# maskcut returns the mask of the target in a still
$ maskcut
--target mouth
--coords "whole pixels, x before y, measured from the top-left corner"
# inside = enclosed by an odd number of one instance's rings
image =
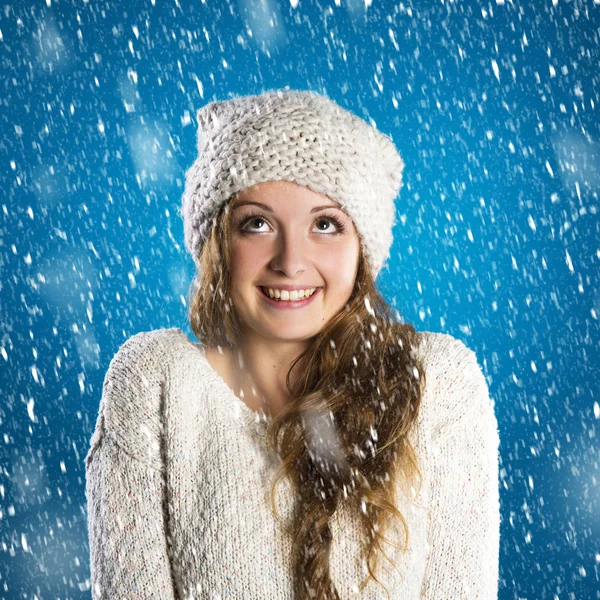
[[[280,307],[298,308],[309,304],[321,291],[323,287],[317,287],[311,296],[300,298],[296,300],[282,300],[279,298],[269,296],[267,289],[261,286],[257,286],[260,291],[261,296],[266,299],[267,302],[272,305],[276,305]]]

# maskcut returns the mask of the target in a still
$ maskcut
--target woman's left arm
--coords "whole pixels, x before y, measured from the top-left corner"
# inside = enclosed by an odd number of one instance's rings
[[[447,376],[440,379],[437,386],[439,403],[432,431],[432,444],[430,504],[428,535],[429,553],[420,598],[435,600],[442,598],[496,600],[498,591],[500,514],[498,478],[499,454],[499,437],[497,421],[485,378],[478,364],[475,353],[456,339],[451,346],[452,352],[442,354],[449,358]]]

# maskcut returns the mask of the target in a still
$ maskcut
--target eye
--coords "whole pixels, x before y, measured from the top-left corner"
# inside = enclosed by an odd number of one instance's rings
[[[315,223],[325,222],[325,223],[329,222],[334,224],[337,229],[334,231],[329,231],[320,229],[320,232],[325,235],[340,235],[345,231],[345,227],[341,220],[334,215],[326,215],[318,217],[315,221]],[[267,223],[266,219],[257,213],[253,213],[242,219],[238,226],[239,231],[243,233],[263,233],[263,231],[258,231],[248,227],[248,225],[254,222],[254,224],[261,222]]]
[[[249,223],[253,221],[265,221],[261,216],[257,214],[252,214],[254,215],[250,215],[241,221],[239,225],[239,229],[244,231],[248,230],[246,226]]]
[[[338,218],[333,215],[327,215],[317,219],[317,222],[332,222],[336,227],[338,231],[334,233],[340,234],[344,232],[345,228],[343,224]]]

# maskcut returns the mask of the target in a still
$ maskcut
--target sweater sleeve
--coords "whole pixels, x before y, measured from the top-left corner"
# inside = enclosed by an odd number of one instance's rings
[[[96,427],[86,459],[86,489],[92,594],[93,600],[131,599],[174,599],[175,595],[168,553],[164,507],[165,499],[165,483],[160,452],[160,405],[164,380],[164,363],[160,356],[160,347],[153,333],[142,332],[129,339],[112,359],[105,377]]]
[[[496,600],[498,587],[500,507],[499,503],[498,466],[499,435],[497,422],[485,378],[478,364],[475,353],[458,340],[454,340],[446,357],[445,368],[437,371],[436,394],[432,434],[432,462],[428,535],[428,556],[420,598],[435,600],[442,598]]]

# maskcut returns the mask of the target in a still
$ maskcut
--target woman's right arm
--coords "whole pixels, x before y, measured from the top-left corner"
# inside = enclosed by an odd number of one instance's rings
[[[165,365],[160,344],[152,332],[143,332],[132,337],[121,347],[111,362],[104,380],[103,391],[96,427],[86,459],[86,485],[92,590],[92,599],[175,599],[175,594],[168,551],[165,518],[165,485],[163,463],[161,456],[161,405],[165,376]]]

